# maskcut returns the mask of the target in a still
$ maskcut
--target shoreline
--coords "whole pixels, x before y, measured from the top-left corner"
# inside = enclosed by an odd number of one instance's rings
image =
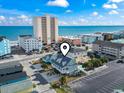
[[[89,34],[100,33],[109,33],[107,32],[112,33],[114,33],[124,31],[124,26],[59,26],[59,30],[58,32],[59,36],[62,36],[67,37],[65,36],[70,37],[70,36],[77,37],[78,37],[85,34]],[[6,36],[7,38],[8,39],[12,41],[18,40],[17,39],[19,35],[32,35],[33,37],[33,27],[31,26],[0,26],[1,32],[0,30],[0,35],[2,36]],[[10,34],[14,33],[13,34],[13,35]]]
[[[59,25],[59,27],[90,27],[88,26],[97,27],[103,27],[107,26],[108,27],[119,26],[124,27],[124,25]],[[13,26],[18,27],[18,26],[21,27],[26,26],[24,27],[28,26],[26,27],[33,27],[33,25],[0,25],[0,27],[8,27],[6,26],[11,27],[15,27]]]

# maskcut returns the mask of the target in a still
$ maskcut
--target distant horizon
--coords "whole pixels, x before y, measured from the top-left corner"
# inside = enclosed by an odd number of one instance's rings
[[[59,26],[58,29],[59,31],[59,35],[62,36],[75,36],[85,34],[92,34],[98,32],[113,32],[124,31],[124,26]],[[5,36],[9,39],[12,40],[16,40],[19,35],[33,35],[33,26],[6,26],[8,27],[4,26],[0,26],[0,35]]]
[[[124,26],[124,25],[60,25],[57,27],[64,26],[76,26],[74,27],[83,26]],[[0,25],[1,26],[34,26],[32,25]]]

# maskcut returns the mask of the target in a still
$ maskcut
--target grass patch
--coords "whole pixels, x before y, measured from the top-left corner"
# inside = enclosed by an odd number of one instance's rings
[[[60,82],[59,82],[55,81],[57,82],[52,82],[51,85],[52,88],[55,89],[56,93],[73,93],[70,87],[66,85],[61,85]]]
[[[37,64],[41,64],[41,63],[38,59],[37,61],[34,61],[30,62],[34,65]]]
[[[67,92],[62,88],[57,88],[55,89],[57,93],[69,93]]]
[[[78,76],[66,76],[66,79],[67,83],[71,81],[75,80],[86,75],[86,74],[82,72],[82,74]]]
[[[68,82],[78,79],[80,77],[76,77],[68,76],[66,78],[67,83]]]
[[[52,64],[42,63],[41,66],[44,70],[44,71],[48,71],[53,69],[51,65]]]

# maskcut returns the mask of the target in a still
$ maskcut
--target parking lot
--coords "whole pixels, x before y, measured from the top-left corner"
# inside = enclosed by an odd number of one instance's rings
[[[69,84],[71,88],[72,88],[75,93],[112,93],[114,89],[123,84],[124,84],[124,64],[120,63],[116,63],[116,61],[112,62],[107,64],[109,67],[103,71],[86,77],[76,81]]]
[[[56,81],[60,79],[61,75],[57,74],[52,70],[50,71],[41,73],[41,75],[48,81],[46,82],[52,83],[50,82]]]
[[[24,71],[26,71],[26,72],[30,78],[32,82],[32,83],[36,85],[36,88],[32,89],[35,91],[32,93],[36,93],[34,92],[39,93],[55,93],[55,90],[53,89],[51,89],[51,87],[47,80],[43,77],[41,73],[42,69],[42,67],[41,69],[38,67],[41,67],[39,63],[39,66],[38,64],[36,65],[31,64],[31,59],[30,61],[22,62],[22,64],[24,67]]]

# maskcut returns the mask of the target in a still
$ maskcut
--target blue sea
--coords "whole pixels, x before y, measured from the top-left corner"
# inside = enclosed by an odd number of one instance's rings
[[[88,34],[98,32],[112,32],[124,30],[124,26],[59,26],[59,35],[65,36],[69,36],[72,35],[72,36],[84,34]],[[5,36],[9,39],[12,40],[16,40],[19,35],[24,35],[28,34],[33,35],[33,27],[31,26],[0,26],[0,36],[3,35],[1,36]]]

